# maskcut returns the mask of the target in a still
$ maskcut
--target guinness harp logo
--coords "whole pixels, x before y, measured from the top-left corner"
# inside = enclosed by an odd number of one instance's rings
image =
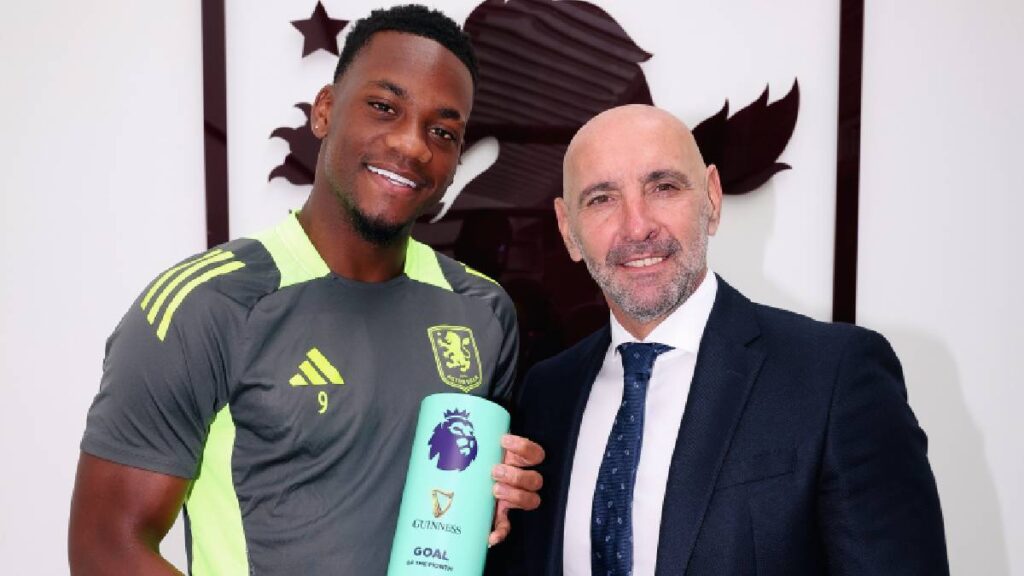
[[[433,489],[431,493],[433,508],[433,516],[436,518],[440,518],[450,509],[453,502],[454,495],[454,491],[445,491],[438,489]]]

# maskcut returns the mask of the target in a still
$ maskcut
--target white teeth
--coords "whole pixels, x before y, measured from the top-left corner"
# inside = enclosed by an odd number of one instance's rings
[[[417,187],[415,182],[401,176],[390,171],[370,165],[367,165],[368,170],[374,173],[382,176],[394,183],[400,185],[415,189]]]
[[[650,266],[659,263],[665,259],[662,257],[652,257],[648,258],[630,261],[624,263],[624,266],[638,268]]]

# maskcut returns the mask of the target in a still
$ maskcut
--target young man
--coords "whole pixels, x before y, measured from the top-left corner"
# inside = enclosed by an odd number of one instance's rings
[[[240,239],[184,261],[158,277],[140,295],[109,340],[102,384],[89,414],[71,512],[69,552],[73,574],[169,574],[175,571],[158,553],[158,545],[184,503],[190,568],[192,574],[383,574],[386,569],[419,403],[426,394],[458,391],[505,400],[512,384],[517,345],[514,307],[494,282],[410,239],[413,222],[440,197],[452,181],[473,99],[476,65],[468,40],[449,18],[421,7],[406,6],[375,12],[351,29],[332,84],[319,91],[310,117],[315,135],[322,140],[312,193],[301,211],[255,239]],[[494,470],[499,507],[492,544],[508,533],[508,507],[536,508],[539,474],[515,467],[537,464],[544,456],[537,444],[506,435],[507,462]],[[457,363],[445,356],[453,335],[464,345]]]

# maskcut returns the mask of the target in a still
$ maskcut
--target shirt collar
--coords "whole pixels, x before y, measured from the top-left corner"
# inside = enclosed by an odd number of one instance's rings
[[[660,323],[655,328],[644,341],[666,344],[677,350],[683,350],[696,354],[717,293],[717,279],[713,271],[709,268],[699,286],[689,298]],[[611,349],[616,350],[619,344],[638,341],[618,321],[611,313]]]

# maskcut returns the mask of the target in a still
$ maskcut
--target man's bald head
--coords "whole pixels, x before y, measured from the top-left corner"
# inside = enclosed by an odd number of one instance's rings
[[[691,132],[683,122],[662,109],[643,105],[630,105],[607,110],[584,125],[571,141],[564,159],[563,196],[554,202],[559,228],[571,258],[584,261],[621,325],[641,339],[690,296],[706,275],[707,237],[717,231],[722,193],[716,167],[706,167]]]
[[[563,159],[563,198],[579,185],[580,171],[588,167],[587,163],[598,149],[605,155],[616,154],[625,151],[633,153],[648,148],[656,149],[661,153],[675,149],[689,172],[702,175],[706,169],[703,158],[690,129],[679,119],[665,110],[650,105],[632,104],[610,109],[597,115],[581,127],[571,140]]]

